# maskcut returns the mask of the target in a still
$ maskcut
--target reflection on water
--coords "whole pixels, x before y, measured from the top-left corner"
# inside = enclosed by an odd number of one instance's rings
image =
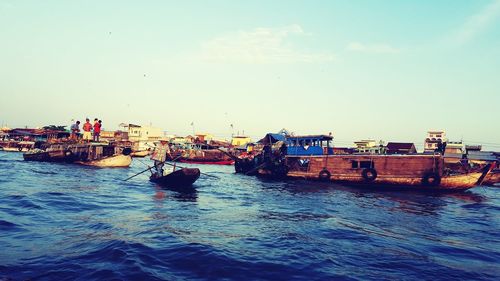
[[[330,183],[299,181],[275,181],[233,174],[233,167],[199,166],[205,173],[216,175],[219,179],[202,176],[191,189],[162,188],[148,181],[148,175],[140,175],[124,183],[124,179],[144,169],[141,163],[134,162],[130,169],[99,169],[74,165],[23,162],[21,154],[0,153],[0,279],[85,280],[119,279],[134,280],[224,279],[231,280],[325,280],[340,279],[379,280],[384,279],[491,280],[499,278],[497,267],[500,256],[499,222],[500,210],[500,188],[478,188],[465,192],[448,194],[354,188]]]
[[[176,200],[181,201],[196,202],[197,198],[197,191],[195,187],[194,186],[188,187],[172,188],[166,187],[162,187],[157,185],[156,187],[155,185],[155,192],[154,199],[159,202],[164,201],[167,197],[172,198]]]

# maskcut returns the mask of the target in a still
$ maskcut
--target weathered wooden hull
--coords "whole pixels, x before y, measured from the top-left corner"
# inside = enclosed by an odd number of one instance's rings
[[[74,163],[88,166],[101,167],[129,167],[132,161],[132,157],[129,155],[116,155],[114,156],[110,156],[102,159],[90,161],[77,161]]]
[[[23,156],[24,160],[29,161],[50,162],[71,162],[74,160],[72,156],[65,153],[65,151],[42,151],[38,152],[32,152],[24,153]]]
[[[425,184],[422,177],[392,176],[378,176],[374,181],[367,181],[362,176],[344,175],[336,175],[334,173],[328,181],[350,185],[378,188],[376,187],[397,188],[418,189],[427,190],[465,190],[477,186],[477,182],[483,173],[468,173],[470,174],[442,176],[440,180],[440,183],[436,185],[429,184]],[[288,178],[314,180],[323,180],[317,175],[312,175],[305,172],[289,172],[287,175]]]
[[[495,186],[495,185],[500,183],[500,170],[494,170],[486,176],[483,183],[484,185]]]
[[[199,169],[195,168],[183,168],[161,177],[157,177],[151,176],[149,181],[156,183],[161,186],[166,187],[174,188],[185,187],[189,187],[199,178],[201,173]]]

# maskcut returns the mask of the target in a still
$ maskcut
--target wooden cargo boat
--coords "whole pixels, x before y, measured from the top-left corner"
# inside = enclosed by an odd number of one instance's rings
[[[182,168],[172,172],[166,175],[159,177],[155,176],[155,174],[151,175],[150,181],[164,187],[176,188],[183,187],[188,187],[192,185],[200,176],[200,170],[196,168]]]
[[[282,149],[277,151],[268,145],[267,154],[264,148],[264,165],[258,170],[259,175],[283,178],[290,178],[329,181],[372,188],[382,187],[419,189],[426,190],[465,190],[481,184],[494,168],[496,163],[488,164],[484,168],[474,170],[468,165],[460,166],[447,164],[441,154],[421,154],[391,155],[369,154],[334,154],[329,144],[333,137],[322,135],[310,135],[308,136],[286,136],[286,151]]]
[[[258,171],[262,175],[266,175],[293,178],[328,181],[332,181],[342,183],[373,188],[382,187],[414,188],[426,190],[465,190],[481,184],[484,179],[495,166],[490,164],[480,171],[462,172],[453,171],[445,167],[443,157],[439,154],[434,155],[333,155],[311,156],[288,156],[281,162],[276,162]]]
[[[52,162],[61,162],[72,163],[90,166],[101,167],[126,167],[130,166],[132,159],[130,156],[131,150],[130,148],[123,148],[111,145],[107,145],[98,143],[90,143],[86,144],[54,144],[50,145],[43,150],[41,149],[37,149],[23,154],[24,160],[29,161]]]

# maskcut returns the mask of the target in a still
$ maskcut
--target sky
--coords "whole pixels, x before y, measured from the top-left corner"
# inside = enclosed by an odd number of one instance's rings
[[[228,138],[233,134],[244,133],[256,139],[268,132],[276,132],[284,128],[296,134],[334,134],[335,146],[347,146],[360,139],[414,142],[421,148],[428,130],[445,129],[450,140],[481,143],[488,149],[500,150],[499,106],[500,102],[500,0],[443,0],[401,1],[397,0],[301,1],[50,1],[0,0],[0,125],[12,127],[55,125],[70,125],[72,120],[99,117],[107,130],[118,129],[121,122],[160,127],[170,134],[186,135],[194,132],[209,132],[220,138]]]

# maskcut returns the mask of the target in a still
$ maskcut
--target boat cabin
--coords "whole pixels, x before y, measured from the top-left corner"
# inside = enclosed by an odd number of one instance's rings
[[[333,139],[333,137],[329,135],[306,135],[302,136],[286,136],[287,151],[287,155],[292,156],[303,156],[326,155],[333,155],[333,149],[330,145],[330,143]]]

